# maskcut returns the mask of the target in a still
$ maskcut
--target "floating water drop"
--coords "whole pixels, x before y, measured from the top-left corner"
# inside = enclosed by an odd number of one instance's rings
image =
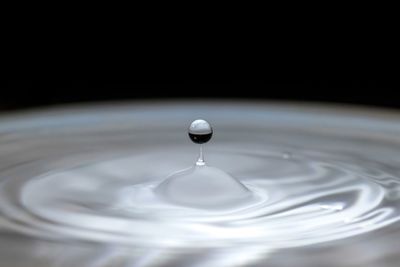
[[[199,157],[194,166],[184,170],[175,173],[167,177],[155,190],[156,194],[167,201],[182,205],[200,208],[214,209],[231,207],[246,203],[252,196],[251,192],[239,181],[223,171],[214,167],[206,166],[203,155],[202,145],[211,139],[213,132],[211,125],[205,120],[198,119],[192,122],[189,127],[188,132],[190,139],[195,143],[200,145]]]
[[[193,121],[190,125],[188,130],[188,134],[191,140],[195,143],[200,144],[200,148],[199,157],[196,163],[196,165],[201,166],[205,165],[205,163],[203,155],[202,144],[207,142],[211,139],[213,132],[211,125],[206,121],[201,119],[200,119]]]
[[[213,133],[213,130],[211,126],[207,121],[200,119],[199,119],[192,122],[189,127],[188,132],[190,138],[194,143],[201,144],[208,142],[211,138]]]

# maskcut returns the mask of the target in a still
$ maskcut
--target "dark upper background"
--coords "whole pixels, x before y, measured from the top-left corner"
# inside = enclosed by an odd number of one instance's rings
[[[87,103],[97,101],[157,99],[202,98],[244,99],[294,101],[329,102],[385,107],[400,109],[400,99],[397,95],[397,91],[400,87],[400,82],[394,79],[383,78],[369,79],[301,79],[297,78],[237,80],[206,80],[160,79],[156,80],[130,79],[64,79],[55,80],[43,79],[32,80],[26,79],[4,80],[0,81],[1,92],[0,101],[0,110],[4,111],[71,103]]]

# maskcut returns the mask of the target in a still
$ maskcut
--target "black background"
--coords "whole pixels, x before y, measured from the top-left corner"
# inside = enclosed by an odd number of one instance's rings
[[[302,101],[355,104],[400,109],[400,98],[398,94],[399,83],[396,79],[387,77],[381,78],[349,79],[336,78],[324,79],[287,78],[247,79],[224,79],[214,80],[200,79],[196,80],[174,79],[150,79],[146,80],[137,78],[123,79],[105,79],[101,78],[91,79],[24,79],[2,80],[1,85],[0,110],[5,111],[51,106],[60,104],[97,102],[121,100],[142,100],[163,99],[167,100],[176,99],[213,99],[254,100]]]

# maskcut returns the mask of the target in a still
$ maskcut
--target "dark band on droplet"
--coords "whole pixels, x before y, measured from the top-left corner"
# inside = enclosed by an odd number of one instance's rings
[[[190,138],[194,143],[201,144],[208,142],[211,138],[212,136],[212,132],[208,134],[196,134],[188,133]]]

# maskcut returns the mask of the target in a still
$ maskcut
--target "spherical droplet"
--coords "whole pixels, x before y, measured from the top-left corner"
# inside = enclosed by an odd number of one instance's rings
[[[211,125],[206,121],[201,119],[199,119],[192,122],[189,127],[188,132],[190,138],[194,143],[201,144],[208,142],[211,139],[213,132]]]

